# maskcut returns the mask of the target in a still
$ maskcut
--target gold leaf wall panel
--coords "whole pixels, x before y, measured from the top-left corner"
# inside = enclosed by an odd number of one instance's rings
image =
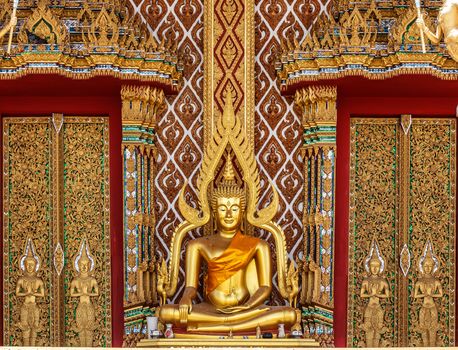
[[[397,251],[394,242],[397,229],[397,207],[396,203],[397,189],[396,173],[397,163],[396,151],[397,143],[397,119],[375,120],[353,120],[351,126],[351,182],[350,187],[351,193],[350,212],[349,253],[350,257],[349,270],[347,344],[351,347],[365,347],[364,333],[361,328],[364,323],[364,316],[366,300],[360,299],[360,293],[365,273],[364,263],[370,248],[372,239],[376,238],[385,259],[385,276],[391,289],[391,295],[394,295],[396,260]],[[379,342],[380,346],[395,346],[397,337],[395,316],[396,312],[394,303],[382,301],[386,331],[382,334]]]
[[[8,297],[4,301],[4,345],[81,346],[81,328],[76,319],[84,308],[85,317],[92,312],[96,322],[92,322],[87,339],[91,339],[89,346],[111,346],[111,285],[109,207],[109,146],[108,119],[103,117],[65,117],[56,114],[52,118],[4,118],[4,141],[3,155],[4,159],[4,272],[4,291]],[[88,276],[83,278],[75,267],[75,259],[85,238],[93,261]],[[31,247],[41,265],[36,273],[26,273],[27,260],[20,259],[32,250],[27,247]],[[84,285],[84,280],[91,281],[90,291],[82,291],[92,296],[77,296],[81,291],[73,285],[73,294],[69,286],[77,280]],[[38,321],[24,313],[24,300],[28,303],[28,314],[39,315]],[[39,280],[43,281],[43,294],[35,287]],[[25,296],[30,290],[30,285],[36,296]],[[26,262],[21,268],[19,260]],[[86,305],[78,310],[81,303]]]
[[[435,276],[440,281],[444,295],[441,299],[436,298],[435,303],[438,313],[437,318],[438,328],[436,346],[455,346],[455,339],[454,318],[455,312],[455,253],[456,187],[456,161],[455,156],[456,148],[456,121],[451,119],[414,119],[411,127],[409,152],[411,161],[410,174],[409,206],[410,238],[411,253],[413,258],[411,271],[409,275],[409,287],[413,287],[415,282],[419,280],[419,259],[423,252],[425,239],[430,238],[436,255],[439,261],[439,266]],[[408,293],[408,346],[432,346],[423,342],[419,317],[419,311],[424,301],[420,298],[414,298],[414,293]],[[430,324],[432,329],[436,324]]]
[[[3,338],[4,345],[18,346],[23,344],[23,337],[21,327],[21,307],[24,302],[24,297],[17,297],[15,292],[20,276],[20,262],[28,236],[33,239],[41,264],[38,274],[44,284],[45,294],[44,298],[36,298],[36,304],[39,310],[36,346],[47,345],[54,343],[52,329],[49,322],[52,312],[53,283],[51,272],[51,247],[48,240],[52,233],[52,225],[53,211],[52,202],[53,190],[51,186],[52,162],[52,154],[51,145],[52,131],[49,118],[4,118],[3,125],[3,250],[4,332]]]
[[[456,148],[455,119],[432,119],[403,116],[399,118],[354,118],[351,122],[351,156],[350,211],[348,317],[347,345],[352,347],[373,346],[453,346],[455,327],[455,222]],[[371,271],[372,242],[375,238],[378,248],[385,261],[385,266]],[[382,295],[380,287],[382,281],[387,281],[389,288],[388,295]],[[372,286],[373,293],[370,298],[364,287],[365,283]]]
[[[74,320],[79,298],[70,297],[70,283],[76,276],[73,266],[73,259],[77,254],[81,244],[81,239],[86,238],[95,258],[95,271],[94,275],[99,287],[99,295],[92,298],[92,304],[95,309],[95,317],[97,324],[94,330],[93,341],[93,346],[111,346],[111,282],[110,249],[109,204],[109,145],[108,120],[102,117],[96,118],[73,117],[66,119],[63,127],[64,155],[64,241],[66,253],[68,258],[65,273],[64,285],[65,293],[65,345],[70,346],[79,346],[78,331]]]

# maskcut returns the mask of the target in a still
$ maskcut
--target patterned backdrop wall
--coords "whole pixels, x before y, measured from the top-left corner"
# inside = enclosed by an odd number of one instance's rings
[[[281,96],[276,80],[275,63],[276,57],[280,50],[282,38],[290,38],[294,35],[296,40],[300,42],[305,38],[313,22],[320,16],[327,15],[331,0],[257,0],[255,10],[256,32],[256,96],[255,137],[256,153],[263,178],[263,189],[267,188],[268,183],[266,179],[273,181],[277,186],[280,196],[280,209],[275,219],[284,229],[288,244],[288,250],[291,257],[295,257],[302,245],[302,236],[303,188],[304,183],[303,174],[303,163],[301,153],[303,127],[299,116],[293,108],[292,99]],[[264,195],[261,199],[261,208],[269,200],[270,194],[263,190]]]
[[[178,194],[186,179],[190,179],[187,196],[188,202],[197,206],[194,188],[201,162],[203,145],[203,2],[194,0],[130,0],[130,10],[141,16],[143,20],[149,24],[152,32],[159,37],[174,37],[178,42],[178,48],[184,68],[184,84],[178,96],[169,97],[166,111],[158,121],[157,132],[157,220],[156,227],[159,254],[168,258],[168,248],[173,231],[181,220],[177,205]],[[300,250],[302,239],[303,168],[300,155],[302,140],[302,128],[300,119],[292,108],[292,100],[282,97],[276,83],[274,62],[276,54],[281,46],[280,39],[295,32],[297,40],[302,40],[313,22],[320,14],[327,14],[331,0],[258,0],[256,4],[255,12],[256,30],[256,100],[255,135],[256,153],[262,179],[263,189],[267,189],[267,179],[271,179],[276,185],[279,192],[281,209],[276,219],[285,231],[291,256],[296,255]],[[264,206],[271,196],[269,192],[263,190],[260,206]],[[172,301],[179,301],[180,289]],[[180,279],[184,276],[181,270]]]

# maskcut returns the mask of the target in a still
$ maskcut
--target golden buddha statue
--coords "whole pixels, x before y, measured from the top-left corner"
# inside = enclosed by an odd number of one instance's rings
[[[10,21],[5,27],[0,30],[0,39],[14,27],[17,23],[17,17],[13,15]]]
[[[28,238],[26,245],[24,254],[20,260],[20,267],[23,272],[23,276],[18,279],[16,289],[16,296],[20,297],[24,297],[24,302],[20,309],[20,321],[19,326],[22,331],[23,337],[23,346],[35,346],[39,324],[40,310],[36,303],[36,297],[44,297],[44,284],[41,278],[37,276],[38,271],[40,267],[40,260],[35,250],[32,240]]]
[[[76,330],[78,333],[81,347],[93,347],[93,332],[96,327],[95,310],[90,298],[99,295],[99,289],[97,281],[91,274],[93,272],[95,263],[90,253],[88,244],[86,239],[83,239],[78,253],[74,259],[74,268],[77,274],[77,276],[71,281],[70,290],[70,297],[79,297],[79,302],[76,311]]]
[[[368,298],[369,301],[364,311],[364,320],[362,328],[365,331],[366,341],[365,347],[379,347],[381,335],[388,330],[384,325],[384,311],[380,304],[380,299],[385,299],[390,297],[390,292],[387,280],[381,276],[385,267],[385,263],[379,249],[377,241],[374,239],[372,242],[370,252],[365,262],[365,268],[369,276],[363,280],[360,294],[361,298]]]
[[[432,43],[438,44],[443,36],[448,52],[453,59],[458,62],[458,0],[445,0],[438,16],[438,24],[435,34],[426,26],[422,15],[420,15],[416,22],[421,31],[422,30]]]
[[[423,302],[419,312],[419,319],[417,329],[417,331],[421,333],[424,347],[436,347],[436,336],[439,328],[438,321],[438,311],[435,303],[434,298],[441,298],[443,294],[441,282],[434,275],[437,271],[439,267],[439,262],[436,256],[434,255],[431,241],[428,239],[424,249],[423,255],[420,257],[418,266],[420,273],[420,277],[416,282],[414,288],[414,298],[423,298]]]
[[[165,262],[159,263],[158,290],[165,304],[165,296],[172,296],[176,289],[182,240],[185,233],[208,222],[212,211],[216,226],[216,233],[191,241],[186,248],[185,279],[185,290],[178,305],[161,305],[158,312],[160,321],[165,324],[170,323],[185,330],[189,333],[193,332],[225,335],[240,332],[255,334],[257,328],[272,330],[283,324],[288,328],[300,322],[297,310],[290,306],[268,306],[264,304],[272,290],[272,266],[269,245],[261,239],[242,234],[241,227],[245,214],[249,223],[273,233],[277,249],[277,264],[280,292],[285,299],[293,302],[298,294],[297,281],[297,273],[292,262],[288,269],[286,262],[286,246],[283,232],[280,227],[271,221],[278,206],[278,196],[275,190],[270,206],[255,213],[259,184],[259,178],[253,153],[248,149],[244,131],[238,118],[234,115],[230,91],[226,98],[226,104],[222,118],[217,122],[215,135],[205,154],[198,184],[201,213],[186,204],[182,191],[180,195],[179,208],[186,220],[176,228],[172,242],[169,274],[164,271]],[[244,174],[243,180],[246,185],[246,190],[236,182],[232,160],[234,157]],[[226,157],[222,179],[215,184],[214,174],[224,153]],[[205,301],[193,304],[200,285],[203,285]],[[207,265],[206,282],[199,281],[199,276],[203,263]],[[210,203],[207,196],[207,188],[213,181],[214,185]]]

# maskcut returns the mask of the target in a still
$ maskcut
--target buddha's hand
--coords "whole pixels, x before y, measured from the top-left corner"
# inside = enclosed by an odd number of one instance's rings
[[[180,323],[185,324],[187,323],[188,315],[192,310],[192,302],[191,298],[187,296],[183,296],[179,303],[179,309]]]
[[[252,306],[248,305],[241,305],[239,306],[234,306],[225,308],[217,309],[217,311],[222,313],[229,314],[245,311],[253,308]],[[259,309],[260,311],[270,309],[268,308]]]

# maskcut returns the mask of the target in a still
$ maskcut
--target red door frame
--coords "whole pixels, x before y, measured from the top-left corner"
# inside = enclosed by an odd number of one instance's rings
[[[102,115],[109,116],[110,150],[110,231],[111,246],[112,310],[112,347],[122,347],[124,329],[123,298],[123,274],[118,272],[123,270],[123,228],[122,224],[123,200],[121,143],[122,139],[121,104],[120,90],[122,82],[109,78],[96,78],[88,80],[74,80],[57,76],[30,76],[12,81],[0,80],[0,116],[36,116],[51,115],[51,113],[61,113],[65,115],[80,116]],[[0,301],[3,306],[3,293],[1,293]],[[3,331],[3,323],[0,322],[0,330]],[[0,135],[0,148],[3,144]],[[3,270],[0,276],[3,281]]]
[[[371,81],[361,78],[353,78],[345,79],[333,83],[338,85],[337,104],[337,153],[336,176],[335,236],[335,300],[334,319],[335,345],[339,347],[346,347],[347,315],[347,291],[349,211],[350,155],[350,118],[359,116],[372,117],[390,117],[408,114],[419,117],[435,117],[456,116],[458,104],[458,81],[446,81],[426,76],[404,76],[380,81]],[[329,83],[320,82],[324,85]]]

